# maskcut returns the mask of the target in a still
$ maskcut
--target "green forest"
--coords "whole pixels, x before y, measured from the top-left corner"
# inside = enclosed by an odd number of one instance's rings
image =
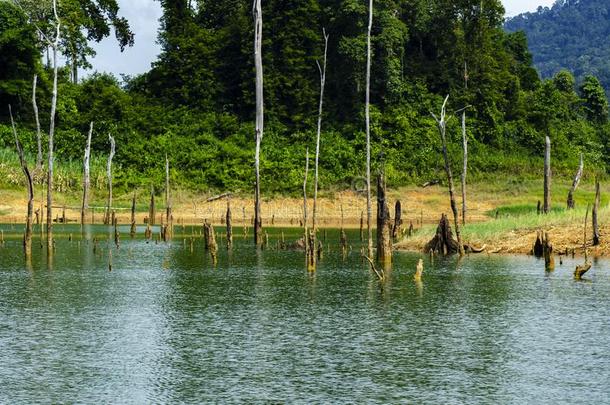
[[[470,144],[470,172],[475,180],[500,176],[528,177],[541,175],[545,135],[552,139],[554,174],[572,175],[583,152],[586,162],[605,172],[610,162],[610,130],[607,99],[600,81],[594,76],[577,77],[565,69],[544,80],[539,79],[524,31],[505,32],[504,8],[499,0],[375,0],[374,7],[371,100],[373,168],[384,168],[390,187],[442,178],[443,167],[438,130],[430,112],[438,113],[445,96],[449,95],[449,113],[467,107],[467,132]],[[161,0],[163,11],[159,36],[162,52],[149,72],[132,78],[93,73],[78,79],[76,69],[88,67],[92,43],[117,32],[117,46],[125,47],[137,40],[114,1],[67,0],[60,2],[65,34],[60,48],[67,65],[60,69],[55,161],[60,165],[81,163],[90,121],[94,121],[93,154],[98,160],[109,152],[108,134],[116,138],[115,187],[126,190],[163,184],[166,153],[172,165],[171,180],[181,187],[196,191],[250,192],[254,179],[254,76],[252,2],[242,0]],[[265,121],[261,167],[262,188],[264,193],[295,193],[301,188],[306,149],[314,150],[320,81],[317,63],[324,56],[323,28],[329,34],[328,57],[320,163],[320,186],[325,189],[347,187],[365,171],[364,93],[368,2],[360,0],[264,0],[263,5],[263,46]],[[50,28],[52,15],[43,9],[45,2],[0,2],[0,148],[5,156],[15,149],[7,108],[12,106],[24,145],[33,162],[36,155],[36,129],[32,103],[32,78],[38,74],[37,98],[43,129],[48,127],[53,74],[41,34]],[[459,168],[462,159],[460,121],[456,115],[448,123],[449,148],[452,164]],[[40,4],[35,25],[27,8],[30,3]]]
[[[610,25],[610,3],[606,0],[557,0],[552,7],[539,7],[536,12],[522,14],[507,20],[504,27],[511,32],[522,31],[526,33],[531,50],[534,55],[534,63],[543,78],[551,77],[563,69],[567,69],[573,72],[579,84],[588,74],[592,74],[599,78],[608,95],[610,92]]]

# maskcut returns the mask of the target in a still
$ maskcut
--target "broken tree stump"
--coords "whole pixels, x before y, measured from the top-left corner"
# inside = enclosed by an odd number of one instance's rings
[[[395,204],[395,208],[394,225],[392,229],[392,239],[395,240],[402,236],[402,227],[403,223],[402,216],[402,209],[400,200],[397,200]]]
[[[436,235],[426,245],[424,249],[425,253],[436,253],[446,255],[454,254],[459,252],[459,246],[457,240],[454,239],[450,223],[446,215],[442,214],[439,224],[436,231]]]

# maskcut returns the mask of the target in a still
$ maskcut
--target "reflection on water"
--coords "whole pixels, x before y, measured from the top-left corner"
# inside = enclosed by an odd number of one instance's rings
[[[552,274],[544,274],[544,263],[528,257],[469,256],[459,263],[454,259],[424,258],[425,269],[421,283],[412,278],[420,255],[398,253],[384,289],[358,256],[357,233],[348,235],[354,247],[345,260],[340,256],[338,233],[328,231],[328,241],[334,244],[313,274],[306,271],[302,253],[276,250],[257,251],[237,234],[232,252],[221,246],[216,268],[196,237],[190,250],[191,229],[168,245],[123,236],[119,250],[113,249],[112,236],[101,227],[87,229],[82,242],[80,228],[57,225],[57,248],[51,263],[44,252],[35,248],[30,268],[24,263],[18,238],[10,238],[11,226],[4,226],[6,242],[0,252],[0,403],[199,403],[208,401],[275,402],[365,402],[604,403],[610,397],[610,357],[609,262],[597,261],[584,283],[571,279],[577,260],[566,259]],[[285,231],[287,240],[295,240],[301,230]],[[113,272],[108,272],[108,250],[112,249]],[[280,231],[272,231],[270,244],[274,247]],[[92,238],[100,239],[94,254]],[[120,232],[128,236],[128,226]]]

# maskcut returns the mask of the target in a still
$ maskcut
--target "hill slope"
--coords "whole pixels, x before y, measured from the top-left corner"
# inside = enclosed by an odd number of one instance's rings
[[[530,49],[534,56],[534,63],[542,77],[551,77],[564,67],[573,72],[579,83],[585,75],[590,74],[597,76],[606,90],[610,94],[610,0],[557,0],[551,8],[540,6],[536,12],[522,14],[507,20],[504,27],[509,31],[524,31],[527,36]]]

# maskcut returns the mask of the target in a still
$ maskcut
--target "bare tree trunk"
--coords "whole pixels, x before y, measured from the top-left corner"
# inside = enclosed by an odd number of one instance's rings
[[[166,165],[165,169],[166,175],[166,222],[167,222],[165,231],[166,239],[173,237],[173,221],[172,206],[170,196],[169,170],[169,160],[166,154]]]
[[[369,0],[369,16],[367,32],[367,52],[366,75],[365,106],[365,118],[366,140],[366,170],[367,192],[367,219],[368,241],[368,256],[372,257],[373,248],[372,227],[371,220],[372,222],[371,185],[371,153],[370,130],[370,87],[371,65],[371,34],[373,19],[373,0]]]
[[[33,83],[32,100],[33,110],[36,124],[37,134],[37,152],[36,169],[41,171],[42,167],[42,162],[43,158],[42,153],[42,135],[38,108],[36,100],[37,81],[38,77],[37,75],[34,75]]]
[[[154,187],[151,187],[151,196],[149,208],[149,215],[148,224],[152,226],[154,226],[156,221],[155,219],[156,213],[155,204]]]
[[[48,161],[47,184],[47,253],[49,256],[53,254],[53,217],[52,208],[53,200],[52,196],[53,186],[54,150],[55,117],[56,113],[58,93],[58,50],[61,37],[61,33],[60,29],[61,25],[57,10],[57,0],[53,0],[53,10],[56,23],[55,28],[56,32],[55,41],[51,44],[53,56],[53,71],[54,73],[50,120],[50,124],[48,140]]]
[[[136,196],[135,191],[132,199],[131,216],[131,222],[130,220],[131,225],[130,230],[130,234],[131,238],[134,238],[136,234],[136,219],[135,215],[136,209]]]
[[[110,223],[110,219],[113,201],[112,176],[112,162],[115,152],[115,141],[113,137],[109,134],[110,146],[110,153],[108,157],[107,164],[108,191],[108,196],[106,214],[104,220],[104,224],[108,225]]]
[[[91,122],[86,144],[84,156],[84,165],[83,188],[83,197],[81,211],[81,224],[85,224],[86,219],[85,218],[87,209],[88,211],[89,201],[90,175],[90,158],[91,142],[93,130],[93,122]]]
[[[392,261],[392,249],[391,226],[391,221],[390,214],[386,199],[386,187],[384,175],[380,173],[377,178],[377,250],[377,260],[386,267],[390,265]]]
[[[320,92],[318,116],[317,126],[316,149],[314,175],[314,194],[312,220],[312,243],[314,250],[312,254],[314,258],[313,265],[315,269],[315,261],[317,246],[316,240],[317,236],[317,199],[319,180],[318,174],[319,170],[320,141],[321,137],[321,130],[323,110],[324,93],[326,76],[327,56],[328,42],[329,36],[323,27],[323,35],[325,44],[324,51],[324,56],[322,68],[316,60],[316,62],[320,75]]]
[[[402,217],[402,209],[400,200],[397,200],[395,204],[395,208],[394,225],[392,228],[392,239],[396,240],[398,238],[402,235],[402,226],[403,222]]]
[[[584,166],[583,154],[581,153],[580,157],[580,161],[578,170],[575,176],[571,187],[568,194],[567,201],[567,209],[573,209],[575,206],[575,204],[573,195],[577,188],[579,184],[582,177]]]
[[[33,215],[34,193],[32,177],[26,162],[23,149],[19,141],[12,113],[11,107],[9,104],[9,111],[12,129],[14,135],[16,147],[19,157],[21,167],[27,181],[28,197],[26,227],[23,242],[25,256],[27,261],[31,260],[32,242],[32,221]]]
[[[226,222],[227,243],[227,247],[229,248],[231,247],[233,242],[232,221],[232,216],[230,204],[230,199],[227,200]]]
[[[550,212],[551,206],[551,161],[551,143],[550,138],[546,135],[545,142],[545,147],[544,170],[544,192],[543,209],[543,213],[546,214]]]
[[[468,163],[468,141],[466,129],[466,106],[462,111],[461,123],[462,129],[463,162],[463,166],[461,179],[462,197],[462,224],[466,225],[467,202],[466,195],[466,183]],[[464,86],[466,91],[468,88],[468,74],[467,65],[465,61],[464,66]]]
[[[592,211],[592,215],[593,237],[593,246],[598,246],[600,243],[600,237],[598,219],[598,214],[600,202],[600,183],[598,179],[596,179],[596,192],[595,199]]]
[[[254,240],[256,245],[259,246],[263,243],[260,192],[260,151],[264,128],[263,80],[262,49],[262,13],[261,0],[254,0],[253,11],[254,24],[255,26],[254,54],[256,74],[256,129],[255,170],[255,210],[254,233]]]
[[[448,179],[448,183],[451,208],[453,213],[456,237],[458,244],[458,251],[460,256],[464,256],[464,249],[461,237],[459,223],[459,215],[455,199],[455,195],[452,172],[451,169],[448,156],[446,134],[446,106],[450,95],[447,95],[443,103],[441,110],[440,116],[438,119],[433,113],[432,115],[437,122],[441,138],[445,169]]]

